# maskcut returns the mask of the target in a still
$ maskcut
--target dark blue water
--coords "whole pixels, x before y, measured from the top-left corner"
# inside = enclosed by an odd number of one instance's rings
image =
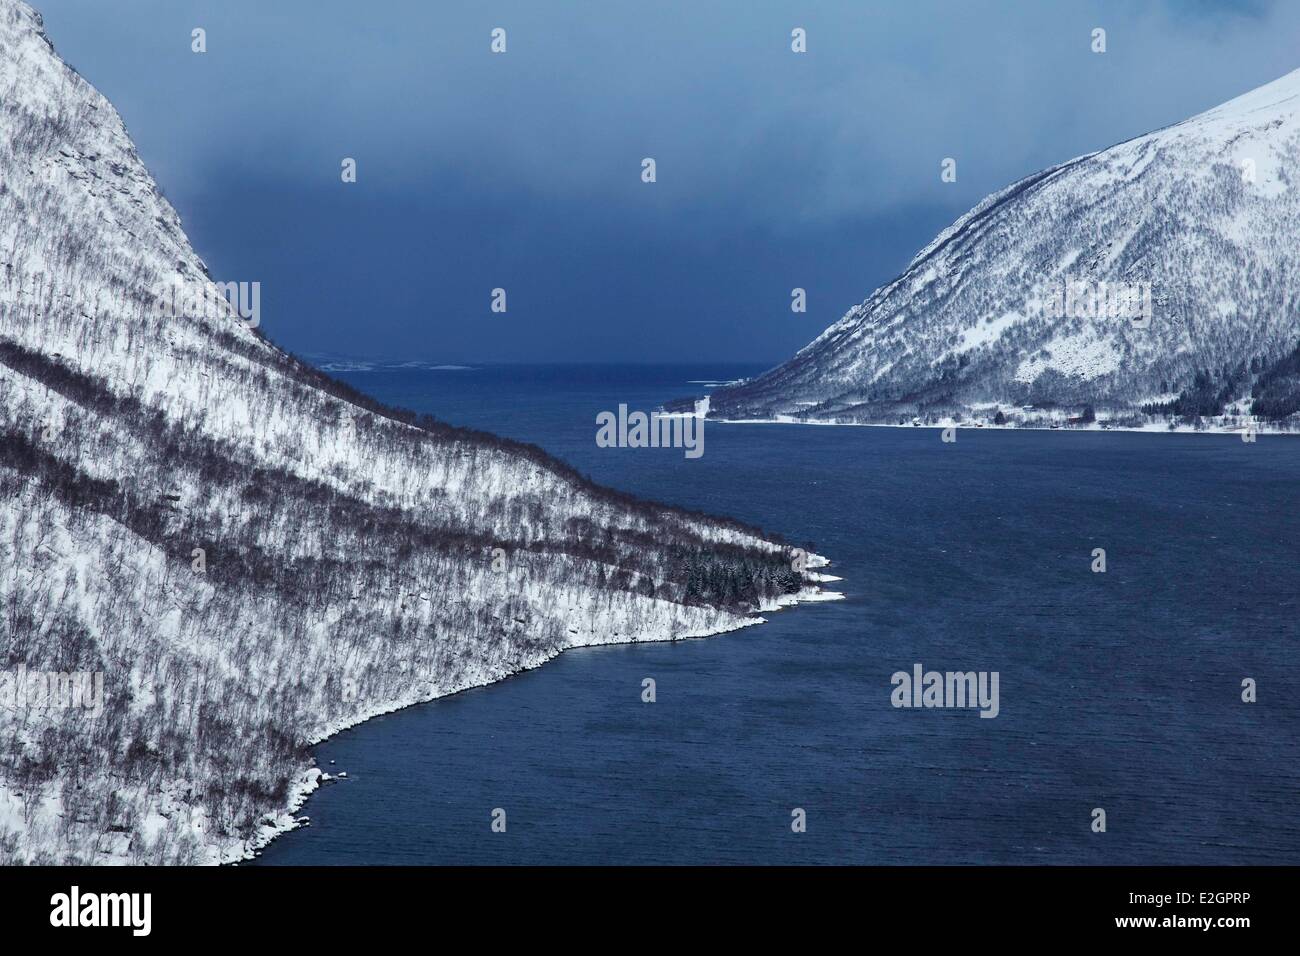
[[[595,414],[623,403],[644,408],[697,389],[687,382],[756,370],[713,368],[530,368],[358,373],[346,378],[381,399],[541,444],[608,484],[691,507],[729,514],[817,547],[832,558],[849,600],[777,612],[767,625],[697,642],[579,650],[512,680],[371,721],[318,747],[320,765],[351,775],[309,800],[310,825],[271,844],[263,863],[1300,863],[1297,626],[1300,439],[1263,436],[1252,446],[1235,437],[967,430],[946,446],[936,430],[708,425],[703,458],[689,462],[676,450],[596,448]],[[918,663],[937,670],[998,670],[1001,715],[981,720],[973,710],[894,709],[889,675]],[[1258,681],[1258,703],[1240,701],[1244,677]],[[1091,573],[1091,551],[1106,548],[1108,572]],[[641,680],[657,680],[657,703],[641,703]],[[1107,811],[1107,833],[1089,830],[1095,806]],[[807,833],[789,828],[795,806],[807,810]],[[490,832],[490,814],[507,810],[507,833]]]

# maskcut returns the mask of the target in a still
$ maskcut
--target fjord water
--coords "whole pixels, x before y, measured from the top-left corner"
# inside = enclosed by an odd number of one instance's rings
[[[623,404],[646,410],[754,367],[515,367],[462,370],[383,369],[340,376],[382,400],[539,444],[603,483],[668,502],[736,517],[831,556],[847,600],[772,613],[767,624],[704,640],[578,650],[511,680],[371,720],[318,746],[318,763],[349,778],[315,793],[304,810],[313,824],[275,840],[258,861],[266,864],[747,863],[1300,863],[1297,634],[1300,438],[1115,433],[964,430],[948,445],[936,429],[707,424],[703,457],[688,461],[680,450],[597,448],[595,415]],[[919,662],[927,669],[1000,672],[1000,712],[892,708],[890,676]],[[807,812],[807,833],[791,832],[791,810]],[[1242,702],[1242,680],[1257,681],[1258,703]],[[494,807],[508,814],[505,834],[489,828]],[[1106,833],[1091,832],[1093,808],[1106,810]],[[1094,548],[1106,550],[1107,572],[1090,571]],[[645,677],[657,682],[657,702],[640,700]]]

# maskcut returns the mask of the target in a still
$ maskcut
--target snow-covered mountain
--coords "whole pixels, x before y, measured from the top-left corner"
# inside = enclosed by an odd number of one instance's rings
[[[292,812],[319,780],[307,744],[375,714],[504,677],[575,646],[707,635],[757,622],[753,612],[817,594],[822,575],[800,569],[785,546],[746,526],[638,500],[594,485],[541,450],[382,407],[276,349],[205,285],[209,275],[137,155],[114,108],[55,54],[33,9],[16,0],[0,0],[0,731],[0,862],[211,862],[240,858],[293,822]],[[103,681],[97,705],[68,705],[71,674]],[[167,289],[204,290],[181,318]]]
[[[922,250],[901,276],[879,289],[784,364],[757,377],[714,391],[709,414],[719,418],[887,422],[1007,415],[1019,421],[1024,405],[1037,406],[1029,418],[1076,413],[1089,404],[1129,424],[1152,420],[1141,409],[1175,418],[1256,413],[1277,423],[1298,408],[1294,355],[1300,332],[1300,70],[1186,121],[1036,173],[985,199]]]

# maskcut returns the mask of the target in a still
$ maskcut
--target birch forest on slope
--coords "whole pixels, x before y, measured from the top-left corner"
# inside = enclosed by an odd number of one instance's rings
[[[733,521],[688,512],[604,489],[539,449],[380,405],[278,349],[226,306],[213,314],[167,317],[157,290],[210,279],[172,209],[142,165],[113,106],[56,55],[36,13],[19,0],[0,0],[0,654],[11,691],[18,674],[102,674],[102,711],[0,698],[0,863],[213,863],[241,859],[294,823],[293,812],[319,780],[308,745],[370,716],[503,678],[575,646],[702,636],[756,623],[755,612],[816,593],[820,576],[782,541]]]

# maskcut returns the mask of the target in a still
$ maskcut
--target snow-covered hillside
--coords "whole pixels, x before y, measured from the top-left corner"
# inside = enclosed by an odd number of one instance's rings
[[[15,0],[0,0],[0,689],[0,862],[213,862],[240,858],[293,821],[292,811],[317,780],[306,745],[377,713],[499,679],[576,646],[706,635],[757,622],[753,612],[816,594],[821,574],[793,569],[789,549],[749,527],[638,500],[599,487],[537,449],[381,407],[273,347],[222,301],[183,318],[169,316],[158,290],[207,281],[207,272],[136,153],[114,108],[55,54],[33,9]],[[55,707],[44,675],[80,673],[102,678],[101,707]]]
[[[1049,420],[1054,413],[1076,415],[1087,405],[1129,424],[1221,414],[1220,424],[1253,411],[1279,428],[1300,405],[1293,368],[1268,375],[1277,362],[1288,362],[1300,339],[1300,242],[1300,77],[1300,70],[1189,120],[1037,173],[986,199],[922,249],[901,277],[876,291],[786,363],[762,375],[712,393],[710,414],[719,418],[886,422],[1005,415]],[[1276,401],[1256,402],[1270,388]]]

